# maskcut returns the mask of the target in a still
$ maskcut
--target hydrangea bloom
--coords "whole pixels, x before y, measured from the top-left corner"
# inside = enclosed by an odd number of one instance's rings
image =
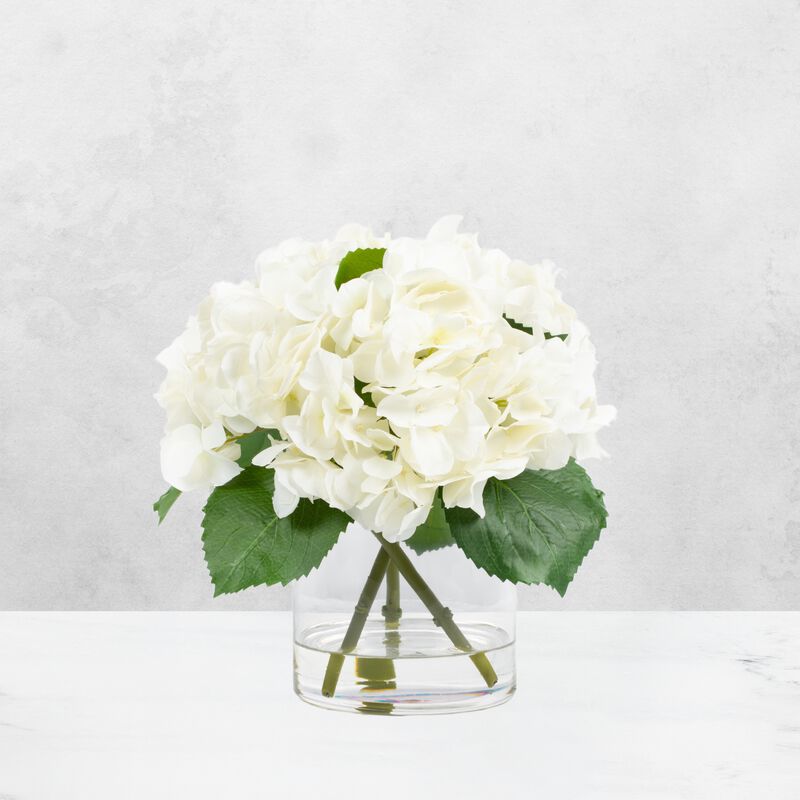
[[[603,455],[595,434],[615,416],[613,407],[596,405],[594,380],[595,354],[586,329],[556,288],[554,266],[547,262],[532,265],[508,257],[501,250],[480,248],[476,235],[458,233],[459,217],[445,217],[422,239],[378,237],[359,225],[343,228],[333,240],[318,243],[290,240],[264,252],[257,260],[255,281],[215,284],[184,332],[158,359],[169,371],[156,397],[168,415],[160,453],[165,480],[182,491],[221,485],[239,473],[237,437],[259,428],[275,431],[271,445],[252,460],[255,465],[275,470],[274,510],[280,517],[292,513],[300,498],[320,499],[392,541],[405,539],[425,520],[439,486],[445,506],[468,507],[483,515],[482,494],[488,478],[510,479],[525,469],[558,469],[572,457],[580,459]],[[382,267],[336,287],[335,278],[342,257],[358,248],[386,248]]]

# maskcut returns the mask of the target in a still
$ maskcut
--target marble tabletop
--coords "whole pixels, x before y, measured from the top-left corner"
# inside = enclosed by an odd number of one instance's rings
[[[287,613],[10,613],[0,614],[0,800],[66,800],[294,798],[528,798],[800,798],[800,613],[526,613],[518,615],[518,694],[505,706],[478,713],[418,718],[360,716],[319,710],[297,701],[291,690],[291,619]]]

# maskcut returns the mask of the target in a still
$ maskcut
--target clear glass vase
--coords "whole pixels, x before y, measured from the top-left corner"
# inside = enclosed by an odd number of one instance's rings
[[[304,701],[327,708],[360,712],[402,715],[459,712],[491,707],[509,700],[515,689],[515,635],[516,587],[491,577],[473,565],[457,547],[452,546],[417,555],[403,543],[384,547],[374,534],[352,524],[316,571],[295,583],[293,593],[295,691]]]

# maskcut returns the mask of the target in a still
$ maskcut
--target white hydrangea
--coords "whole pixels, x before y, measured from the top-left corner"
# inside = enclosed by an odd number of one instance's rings
[[[392,541],[406,539],[427,516],[439,486],[445,506],[470,507],[483,516],[482,493],[488,478],[508,479],[527,469],[559,469],[572,457],[580,459],[604,455],[595,434],[614,418],[614,408],[595,403],[595,354],[587,330],[557,290],[555,269],[548,261],[531,265],[479,246],[476,236],[458,233],[459,217],[445,217],[422,239],[378,237],[360,226],[347,226],[331,241],[312,243],[292,239],[264,252],[257,260],[255,282],[215,284],[184,332],[158,359],[169,371],[156,397],[168,415],[161,460],[164,478],[181,491],[224,484],[239,473],[237,437],[259,428],[276,431],[272,444],[252,460],[255,465],[275,470],[274,506],[278,516],[290,515],[301,498],[320,499]],[[351,250],[386,247],[383,266],[335,288],[338,262]]]

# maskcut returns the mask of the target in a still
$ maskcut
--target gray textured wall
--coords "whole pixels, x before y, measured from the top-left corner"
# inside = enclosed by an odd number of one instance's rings
[[[442,213],[460,212],[485,241],[526,258],[551,257],[567,270],[566,295],[592,328],[599,352],[601,399],[619,405],[619,419],[604,440],[614,459],[591,467],[597,484],[606,490],[612,523],[563,602],[547,589],[525,590],[522,605],[534,608],[800,608],[799,263],[800,191],[800,8],[796,2],[316,2],[57,2],[6,3],[0,40],[0,124],[2,435],[0,608],[266,608],[286,605],[284,590],[257,590],[213,602],[199,544],[200,497],[184,498],[159,530],[149,506],[162,489],[157,463],[162,415],[151,397],[162,375],[152,357],[176,335],[212,281],[246,276],[259,249],[291,234],[322,238],[348,220],[419,236]]]

